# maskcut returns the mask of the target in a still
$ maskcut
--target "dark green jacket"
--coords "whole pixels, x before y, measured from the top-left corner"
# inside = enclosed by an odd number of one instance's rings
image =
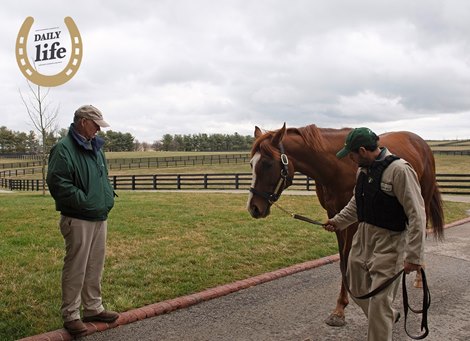
[[[57,211],[66,216],[91,221],[103,221],[107,219],[108,215],[114,204],[113,190],[108,179],[106,160],[102,148],[104,141],[98,137],[93,138],[90,144],[83,142],[77,134],[72,124],[66,137],[60,140],[51,150],[48,164],[47,183],[51,194],[55,200]]]

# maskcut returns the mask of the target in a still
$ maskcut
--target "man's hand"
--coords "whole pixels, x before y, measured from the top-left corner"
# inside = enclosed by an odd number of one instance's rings
[[[404,261],[404,270],[406,274],[410,274],[408,273],[415,271],[420,271],[421,267],[421,265],[417,264],[409,263],[406,261]]]
[[[339,230],[335,223],[330,220],[328,220],[323,226],[325,230],[329,231],[330,232],[337,232]]]

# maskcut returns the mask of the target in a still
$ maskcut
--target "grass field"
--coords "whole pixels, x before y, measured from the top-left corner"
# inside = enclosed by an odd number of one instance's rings
[[[147,158],[164,157],[187,156],[210,155],[218,155],[235,154],[239,154],[248,153],[249,151],[225,152],[188,152],[166,151],[145,151],[140,152],[107,152],[106,154],[107,158],[112,159],[137,158]]]
[[[303,222],[296,221],[274,208],[272,216],[263,220],[253,220],[245,209],[247,195],[199,193],[120,192],[110,216],[106,267],[103,282],[103,294],[107,308],[123,311],[270,271],[337,252],[335,236]],[[60,328],[60,278],[64,252],[63,240],[57,225],[58,216],[52,198],[35,193],[0,194],[0,231],[2,235],[0,242],[0,340],[11,340]],[[110,175],[178,173],[242,173],[250,171],[249,164],[231,164],[165,168],[148,168],[113,171]],[[283,196],[280,202],[285,208],[319,220],[326,218],[315,196]],[[437,173],[470,173],[470,156],[436,155]],[[470,204],[445,202],[446,223],[465,217]],[[196,155],[193,153],[145,153],[107,153],[108,158]],[[37,174],[23,178],[39,178],[41,174]]]
[[[337,249],[335,237],[322,229],[291,218],[275,208],[267,219],[253,220],[245,209],[247,194],[199,193],[120,192],[109,220],[107,257],[103,282],[103,294],[105,307],[119,311],[123,311],[194,292],[335,253]],[[35,193],[0,194],[1,237],[0,242],[0,286],[2,290],[0,298],[0,340],[11,340],[60,328],[62,323],[60,317],[60,278],[64,252],[63,240],[57,225],[58,217],[52,198]],[[315,196],[283,196],[279,202],[287,209],[320,220],[325,219],[325,213],[320,207]],[[446,222],[465,217],[469,204],[445,202]]]
[[[434,150],[435,149],[439,149],[446,150],[446,147],[456,147],[461,148],[458,150],[466,150],[470,149],[470,140],[466,139],[464,140],[440,140],[442,141],[437,140],[427,141],[428,145]]]
[[[113,169],[110,171],[110,175],[129,175],[150,174],[173,173],[242,173],[251,171],[248,163],[223,163],[223,164],[187,166],[187,167],[141,168],[121,169],[123,170]],[[443,173],[470,174],[470,155],[444,155],[438,154],[434,156],[436,163],[436,169],[437,173]],[[174,152],[110,152],[106,154],[107,159],[140,158],[144,158],[170,156],[176,156],[222,154],[241,154],[239,153],[228,153],[224,152],[220,153]],[[41,177],[40,173],[30,174],[23,176],[17,178],[38,179]],[[0,158],[0,163],[9,163],[18,162],[18,160],[6,159]],[[470,141],[468,148],[470,148]]]
[[[236,173],[251,172],[249,163],[244,164],[224,163],[226,164],[202,165],[187,167],[152,168],[131,169],[123,170],[112,170],[109,175],[127,175],[150,174],[173,173]],[[470,156],[452,155],[435,155],[436,171],[438,173],[470,174]]]
[[[457,155],[435,155],[436,169],[436,173],[443,173],[464,174],[470,174],[470,155],[465,156]]]
[[[251,172],[249,163],[221,163],[223,164],[206,165],[208,164],[182,167],[144,168],[121,169],[123,170],[113,169],[110,171],[110,175],[141,175],[171,173],[171,174],[196,173],[242,173]],[[435,155],[437,173],[470,174],[470,155],[439,155]],[[41,175],[40,171],[32,174],[21,175],[13,178],[22,179],[40,179]],[[107,153],[108,159],[110,157]]]

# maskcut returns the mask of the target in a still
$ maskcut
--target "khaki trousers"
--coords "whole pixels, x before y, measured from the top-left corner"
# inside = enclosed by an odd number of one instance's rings
[[[386,280],[400,271],[403,266],[403,257],[404,233],[394,232],[367,224],[361,223],[354,237],[349,258],[347,275],[352,293],[356,296],[361,296],[373,290]],[[368,319],[368,341],[391,341],[393,325],[398,313],[392,306],[399,286],[398,278],[394,283],[376,295],[368,299],[353,299],[361,308]]]
[[[80,319],[80,305],[83,304],[83,316],[92,316],[101,313],[104,309],[101,296],[101,281],[104,265],[107,228],[107,221],[89,221],[68,217],[62,215],[60,219],[60,229],[65,241],[65,247],[66,253],[64,259],[64,264],[62,272],[62,303],[61,312],[64,322]]]

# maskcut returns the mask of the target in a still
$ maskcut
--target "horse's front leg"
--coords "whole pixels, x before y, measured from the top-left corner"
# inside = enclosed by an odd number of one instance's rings
[[[349,303],[348,294],[343,282],[341,280],[341,287],[339,295],[337,301],[335,310],[333,311],[324,322],[330,326],[340,327],[345,325],[345,308]]]

